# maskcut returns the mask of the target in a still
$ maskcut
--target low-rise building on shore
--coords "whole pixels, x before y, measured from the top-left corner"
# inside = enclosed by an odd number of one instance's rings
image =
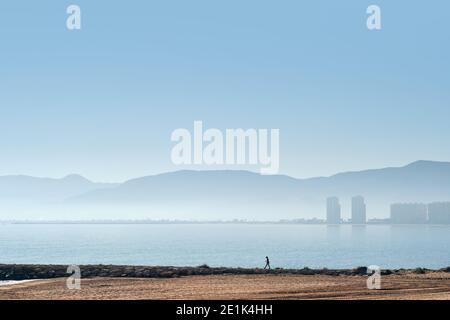
[[[431,224],[450,224],[450,202],[433,202],[435,203],[430,203],[428,206],[428,222]]]
[[[422,224],[427,223],[428,219],[427,209],[427,205],[422,203],[396,203],[391,205],[391,213],[390,211],[391,219],[391,223],[396,224]]]

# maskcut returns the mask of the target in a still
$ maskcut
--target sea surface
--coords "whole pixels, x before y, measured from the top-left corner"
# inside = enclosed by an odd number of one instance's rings
[[[377,265],[383,268],[413,268],[417,267],[438,268],[450,266],[450,226],[411,225],[405,226],[372,225],[364,226],[351,226],[256,224],[64,224],[0,224],[0,263],[9,264],[100,264],[198,266],[204,264],[212,266],[241,267],[264,267],[265,256],[270,256],[272,267],[293,268],[302,268],[306,266],[312,268],[350,268],[361,266]]]

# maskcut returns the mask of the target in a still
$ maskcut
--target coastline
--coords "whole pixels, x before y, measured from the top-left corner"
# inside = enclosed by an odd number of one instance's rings
[[[26,220],[0,220],[0,225],[129,225],[209,225],[283,225],[314,225],[337,226],[349,225],[350,226],[383,226],[387,225],[394,226],[437,226],[450,227],[450,223],[405,223],[393,222],[388,218],[376,218],[370,219],[365,223],[353,223],[350,221],[343,221],[340,223],[328,223],[325,219],[315,218],[309,219],[293,219],[271,220],[241,220],[237,219],[231,220],[165,220],[137,219],[131,220],[127,219],[109,220]]]
[[[368,271],[367,267],[357,267],[353,269],[312,269],[308,268],[298,269],[284,269],[278,268],[270,270],[266,270],[258,268],[242,268],[210,267],[206,265],[195,267],[150,266],[112,265],[80,265],[81,275],[82,278],[177,278],[191,276],[245,275],[290,275],[313,276],[319,275],[328,276],[368,276]],[[0,281],[14,281],[40,279],[66,278],[72,274],[67,272],[68,265],[14,264],[0,264]],[[381,276],[412,274],[445,273],[450,274],[450,267],[443,268],[434,270],[422,268],[410,269],[385,269],[381,270]]]

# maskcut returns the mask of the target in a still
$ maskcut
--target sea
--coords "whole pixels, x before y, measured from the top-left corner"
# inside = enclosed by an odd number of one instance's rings
[[[368,225],[362,226],[342,225],[338,226],[289,224],[233,224],[0,224],[0,264],[92,264],[186,266],[197,266],[205,264],[214,267],[264,267],[265,257],[269,257],[273,268],[352,268],[360,266],[376,266],[393,269],[422,267],[436,269],[450,266],[450,226],[416,225]]]

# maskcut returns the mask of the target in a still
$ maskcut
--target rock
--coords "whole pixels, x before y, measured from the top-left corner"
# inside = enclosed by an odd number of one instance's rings
[[[359,267],[355,269],[354,269],[353,273],[357,275],[367,275],[368,269],[367,267]]]
[[[426,273],[426,269],[422,268],[415,268],[417,269],[413,270],[413,273],[416,274],[424,274]]]

